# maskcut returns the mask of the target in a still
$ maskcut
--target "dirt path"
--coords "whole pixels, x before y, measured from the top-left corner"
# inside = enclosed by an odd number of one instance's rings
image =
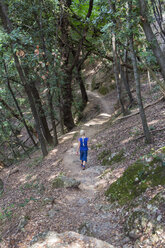
[[[74,218],[78,221],[82,228],[81,233],[84,234],[91,233],[96,237],[103,240],[108,242],[116,247],[120,247],[120,240],[124,238],[121,231],[121,227],[119,223],[120,220],[115,218],[113,210],[110,211],[111,205],[106,203],[104,197],[100,192],[101,185],[104,185],[104,180],[99,178],[99,175],[103,172],[104,168],[100,165],[92,164],[91,156],[89,149],[88,164],[86,170],[81,170],[80,165],[79,156],[76,155],[76,150],[78,143],[76,139],[72,142],[72,146],[65,154],[63,161],[64,169],[67,176],[74,178],[82,183],[80,185],[80,190],[76,192],[72,198],[66,195],[68,207],[70,206],[70,210],[75,214]],[[88,92],[89,96],[94,102],[100,106],[101,112],[98,116],[81,126],[81,130],[82,129],[86,130],[86,133],[89,138],[91,143],[96,143],[95,134],[103,130],[104,124],[109,120],[111,116],[114,111],[114,106],[116,97],[113,91],[109,96],[101,98],[98,94],[92,92]]]
[[[67,174],[81,181],[81,188],[85,188],[88,190],[87,191],[92,188],[95,193],[95,186],[97,185],[98,181],[97,177],[101,172],[103,170],[100,166],[96,168],[96,166],[93,166],[92,163],[90,155],[90,150],[89,152],[88,159],[88,163],[87,170],[83,171],[81,171],[81,169],[79,165],[80,163],[79,156],[76,155],[76,151],[78,143],[77,140],[73,140],[72,146],[66,153],[63,160],[64,167],[66,170]],[[114,105],[116,101],[116,96],[114,92],[105,97],[101,97],[101,96],[94,92],[88,91],[88,95],[92,103],[93,101],[95,105],[99,105],[101,112],[100,114],[83,125],[81,125],[81,129],[85,130],[86,132],[87,137],[91,140],[95,141],[95,134],[96,134],[102,130],[104,130],[104,124],[106,124],[109,120],[111,116],[114,111]]]

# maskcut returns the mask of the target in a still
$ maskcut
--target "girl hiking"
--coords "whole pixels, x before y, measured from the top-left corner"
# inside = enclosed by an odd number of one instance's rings
[[[85,131],[83,130],[80,131],[80,136],[81,136],[78,141],[79,141],[77,151],[77,155],[79,150],[80,152],[80,156],[81,166],[84,171],[87,162],[88,148],[88,139],[85,135]]]

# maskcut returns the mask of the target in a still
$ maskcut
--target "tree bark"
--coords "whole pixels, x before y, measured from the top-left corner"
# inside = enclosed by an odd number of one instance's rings
[[[126,85],[128,95],[130,100],[130,106],[134,101],[131,91],[129,81],[128,68],[126,67],[124,67],[124,76],[126,81],[127,87]],[[125,48],[124,53],[124,64],[127,64],[128,58],[128,52]],[[128,41],[127,44],[128,46]]]
[[[139,73],[138,71],[136,57],[133,46],[133,39],[130,40],[130,45],[132,61],[133,66],[134,70],[134,76],[136,84],[136,89],[137,99],[139,107],[139,110],[142,122],[144,133],[146,140],[147,143],[151,143],[151,136],[149,130],[145,113],[143,106],[142,97],[141,97],[140,80]]]
[[[79,83],[81,93],[83,105],[85,107],[88,101],[88,98],[84,83],[81,75],[81,67],[77,67],[77,80]]]
[[[60,123],[61,134],[64,134],[65,133],[64,128],[64,124],[63,109],[63,103],[61,91],[61,86],[59,82],[59,79],[56,80],[58,90],[56,94],[58,102],[59,115]]]
[[[40,96],[37,89],[35,85],[35,82],[31,82],[30,84],[30,88],[33,95],[34,99],[38,112],[40,120],[42,131],[45,138],[48,143],[48,144],[52,145],[53,143],[53,139],[50,133],[50,132],[47,122],[44,110],[42,106],[42,105],[41,101]]]
[[[130,89],[128,78],[128,74],[126,68],[124,68],[121,66],[122,62],[120,58],[120,71],[122,80],[124,84],[124,86],[126,90],[129,100],[129,107],[131,107],[134,100],[133,101],[133,97]]]
[[[139,0],[140,13],[141,17],[142,25],[144,32],[154,54],[160,67],[161,73],[165,81],[165,56],[161,49],[154,33],[153,32],[147,16],[148,12],[147,4],[146,0]]]
[[[131,31],[130,38],[130,45],[131,57],[134,71],[134,75],[136,86],[137,101],[138,101],[139,110],[142,122],[143,129],[145,137],[147,143],[151,143],[151,136],[149,130],[145,113],[144,109],[141,95],[140,80],[137,63],[137,60],[136,55],[134,49],[133,37],[133,33]],[[130,2],[129,5],[129,22],[130,30],[132,30],[131,24],[132,16],[132,2]]]
[[[47,90],[47,97],[48,101],[49,113],[51,121],[53,132],[53,140],[52,140],[55,147],[58,143],[57,132],[56,127],[56,123],[54,114],[53,101],[49,80],[50,79],[49,77],[50,71],[49,73],[48,61],[47,50],[46,46],[45,39],[43,31],[42,13],[42,7],[43,1],[41,1],[40,12],[40,20],[38,20],[38,23],[40,31],[40,37],[42,44],[43,52],[44,52],[43,56],[45,65],[46,72],[45,73],[47,72],[47,76],[46,80],[43,80],[46,82]]]
[[[115,34],[112,34],[112,40],[113,52],[114,66],[114,70],[116,85],[118,95],[118,99],[121,106],[122,113],[125,114],[126,110],[125,112],[125,109],[122,97],[121,84],[121,78],[120,78],[119,77],[120,72],[119,71],[119,64],[118,57],[116,49],[116,41]],[[121,77],[121,74],[120,76]]]
[[[71,111],[72,103],[72,90],[71,88],[72,76],[69,72],[65,72],[68,73],[65,76],[65,81],[63,85],[62,86],[63,105],[63,110],[64,124],[67,128],[68,132],[69,131],[75,126],[74,123],[72,115],[72,109]]]
[[[48,153],[45,142],[45,140],[42,133],[40,125],[40,119],[36,108],[35,103],[33,96],[31,92],[31,89],[29,85],[27,84],[24,85],[25,89],[25,90],[27,94],[31,108],[35,121],[37,133],[38,133],[38,137],[40,142],[43,155],[44,156],[46,156]]]

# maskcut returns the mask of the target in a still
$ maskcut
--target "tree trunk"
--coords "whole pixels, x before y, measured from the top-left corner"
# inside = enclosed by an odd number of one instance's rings
[[[116,41],[115,34],[112,34],[112,41],[113,51],[114,67],[114,71],[116,84],[118,96],[118,99],[121,106],[122,112],[124,115],[125,113],[125,109],[122,97],[121,84],[121,78],[120,78],[119,77],[119,64],[116,48]],[[121,77],[121,74],[120,76]]]
[[[67,128],[68,132],[69,131],[75,126],[74,123],[72,115],[71,106],[72,108],[72,88],[71,90],[72,75],[68,72],[66,72],[65,79],[65,81],[63,85],[62,86],[63,105],[63,110],[64,124]]]
[[[46,72],[45,73],[47,72],[47,76],[46,80],[43,80],[46,82],[47,90],[47,97],[48,101],[49,113],[51,121],[53,132],[53,143],[55,147],[58,143],[57,132],[56,127],[56,123],[54,113],[53,103],[52,100],[53,100],[50,87],[49,78],[50,80],[49,76],[50,72],[49,71],[48,63],[47,50],[46,46],[45,39],[43,31],[42,13],[42,8],[43,0],[41,1],[40,12],[40,19],[37,18],[40,31],[40,37],[42,44],[43,52],[44,52],[43,56],[45,65]]]
[[[139,109],[140,115],[142,122],[143,129],[145,138],[147,143],[151,143],[152,140],[151,137],[149,130],[145,113],[143,106],[143,104],[141,94],[140,82],[140,78],[138,70],[137,61],[136,55],[134,50],[133,35],[132,31],[131,30],[130,37],[130,47],[132,63],[133,65],[134,75],[136,86],[136,90],[137,98]],[[132,18],[133,20],[132,13],[132,1],[130,1],[129,4],[129,14],[128,18],[129,22],[129,29],[132,30]]]
[[[84,40],[87,34],[88,26],[89,25],[85,25],[83,30],[82,32],[82,36],[80,39],[76,48],[76,53],[74,57],[70,56],[72,55],[73,47],[73,42],[71,42],[70,29],[70,20],[68,16],[70,5],[70,3],[68,6],[66,1],[59,0],[60,5],[61,9],[61,14],[59,24],[60,22],[59,28],[61,32],[60,43],[59,43],[61,48],[63,65],[62,65],[64,73],[65,73],[65,82],[63,86],[62,87],[63,100],[64,100],[63,106],[64,120],[64,124],[67,128],[68,131],[72,129],[74,126],[74,121],[72,115],[71,106],[72,108],[72,90],[71,86],[72,78],[72,74],[73,70],[78,63]],[[89,0],[89,6],[87,14],[85,18],[87,20],[89,19],[92,13],[93,7],[93,0]]]
[[[147,4],[146,0],[139,0],[140,12],[142,22],[142,26],[146,36],[147,40],[148,41],[155,56],[160,67],[161,72],[164,79],[165,81],[165,56],[163,52],[160,47],[155,35],[152,30],[151,26],[148,19],[148,11]]]
[[[124,72],[122,67],[120,63],[120,72],[123,83],[127,94],[129,99],[129,107],[133,106],[132,105],[133,99],[130,89],[126,76],[125,72]]]
[[[77,66],[77,80],[78,80],[81,92],[83,105],[85,107],[88,101],[88,98],[84,83],[81,75],[81,66],[79,69]]]
[[[123,71],[124,75],[123,76],[124,80],[124,84],[129,98],[130,106],[131,108],[133,101],[134,103],[134,101],[130,88],[129,81],[128,72],[128,68],[126,67],[124,67]],[[125,48],[124,55],[124,64],[127,64],[127,58],[128,58],[127,54],[127,50]],[[128,43],[127,44],[128,46]]]
[[[138,70],[136,57],[133,45],[133,36],[130,41],[130,46],[132,61],[133,66],[134,70],[134,76],[136,84],[136,89],[137,99],[139,107],[139,110],[142,122],[144,133],[146,140],[147,143],[151,143],[151,137],[148,126],[145,113],[143,106],[143,104],[141,94],[140,83],[140,79]]]
[[[32,95],[30,86],[27,83],[25,86],[24,84],[25,90],[26,92],[28,97],[32,112],[35,120],[36,128],[38,135],[39,140],[40,142],[43,155],[44,156],[46,156],[48,153],[45,142],[45,140],[42,133],[40,125],[40,119],[36,108],[34,99]]]
[[[45,113],[43,109],[41,101],[40,96],[37,89],[35,85],[35,82],[31,83],[30,84],[30,88],[34,98],[36,106],[37,106],[37,108],[40,120],[41,126],[43,133],[43,134],[45,138],[48,143],[48,144],[52,145],[53,143],[53,139],[50,133],[49,129],[45,115]]]
[[[64,124],[63,109],[63,103],[61,91],[61,86],[59,82],[59,79],[57,78],[56,82],[58,90],[56,92],[56,97],[58,102],[59,116],[60,121],[59,119],[60,124],[61,134],[64,134],[65,133],[64,128]]]

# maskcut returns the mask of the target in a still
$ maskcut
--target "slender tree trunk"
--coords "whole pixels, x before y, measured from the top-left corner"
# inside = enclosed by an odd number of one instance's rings
[[[65,133],[64,128],[64,124],[63,109],[63,103],[61,93],[61,86],[59,82],[59,79],[56,80],[57,88],[58,89],[56,93],[56,97],[58,102],[59,115],[60,123],[61,134],[64,134]]]
[[[34,139],[33,138],[33,137],[26,122],[23,114],[20,107],[19,106],[18,102],[11,87],[9,78],[8,73],[7,67],[5,61],[4,62],[4,66],[7,79],[8,88],[12,96],[18,110],[20,115],[20,117],[19,117],[23,123],[26,129],[28,134],[29,134],[29,136],[31,139],[34,145],[34,146],[38,146],[37,145]]]
[[[125,67],[123,69],[124,76],[123,74],[124,82],[124,84],[129,98],[130,106],[131,108],[133,101],[134,103],[134,100],[130,89],[129,80],[128,73],[128,69],[129,68]],[[126,49],[125,48],[124,55],[124,64],[127,64],[127,57],[128,59],[127,53],[128,53]]]
[[[40,96],[37,89],[35,85],[35,82],[31,83],[30,84],[31,92],[32,92],[34,99],[35,103],[37,107],[38,112],[40,120],[42,131],[45,138],[48,143],[48,144],[52,145],[53,143],[53,139],[50,133],[50,132],[47,121],[45,115],[45,113],[43,109],[41,101]]]
[[[47,96],[49,109],[49,113],[51,121],[53,132],[53,141],[55,147],[58,143],[57,132],[56,127],[56,123],[54,113],[53,103],[52,100],[53,100],[50,87],[49,78],[49,73],[50,75],[48,64],[47,50],[45,42],[45,39],[43,31],[42,14],[42,7],[43,1],[41,1],[40,12],[40,20],[38,20],[38,23],[40,31],[40,36],[42,44],[42,46],[44,53],[43,57],[44,59],[46,72],[48,73],[46,80],[45,80],[47,88]]]
[[[151,136],[149,130],[145,113],[143,106],[143,104],[141,94],[140,83],[140,79],[138,70],[136,54],[135,55],[133,40],[133,35],[131,32],[130,37],[130,48],[132,61],[134,73],[134,75],[136,86],[137,101],[138,101],[140,116],[142,121],[143,129],[145,137],[147,143],[151,143]],[[130,30],[132,30],[131,24],[132,12],[132,2],[130,2],[129,5],[129,20]]]
[[[142,122],[144,133],[146,140],[147,143],[151,143],[151,137],[148,126],[145,113],[143,106],[143,104],[141,94],[140,83],[140,79],[138,70],[136,57],[133,46],[133,38],[131,38],[130,42],[130,46],[132,61],[133,66],[134,70],[134,76],[136,84],[136,91],[138,104],[139,106],[139,110]]]
[[[140,13],[141,17],[142,25],[144,32],[154,54],[160,67],[162,75],[165,81],[165,56],[163,52],[160,47],[155,35],[153,32],[147,16],[148,14],[147,1],[145,0],[139,0]]]
[[[88,101],[88,98],[84,83],[81,75],[81,67],[78,68],[77,66],[77,79],[79,83],[80,88],[82,97],[82,101],[84,106],[85,107]]]
[[[65,133],[64,128],[64,123],[63,118],[64,120],[63,115],[63,113],[62,108],[60,103],[59,101],[60,107],[59,105],[59,110],[60,124],[61,134],[64,134]]]
[[[42,133],[40,125],[40,119],[36,108],[34,99],[32,95],[30,86],[26,84],[25,86],[24,84],[25,90],[26,92],[28,97],[32,112],[35,120],[36,128],[38,135],[39,140],[40,142],[43,155],[44,156],[46,156],[48,154],[45,142],[45,140]]]
[[[124,72],[122,67],[120,62],[120,72],[123,83],[127,94],[129,99],[129,107],[131,107],[133,100],[133,99],[130,89],[128,82],[126,78],[126,76],[125,72]]]
[[[65,82],[62,86],[63,105],[63,110],[64,124],[67,128],[68,132],[69,131],[75,126],[74,123],[72,115],[72,109],[71,111],[72,103],[72,90],[71,85],[72,79],[72,75],[71,73],[67,71],[65,77]]]
[[[116,41],[115,34],[112,34],[112,42],[113,50],[114,66],[114,71],[116,84],[118,96],[118,99],[121,106],[122,112],[124,115],[125,113],[125,109],[122,97],[121,84],[121,78],[120,78],[119,77],[119,64],[116,48]],[[121,77],[121,74],[120,76]]]
[[[16,111],[10,107],[1,97],[0,100],[0,101],[5,108],[10,112],[12,116],[24,124],[22,120],[21,116],[14,112]],[[36,131],[32,126],[28,125],[28,129],[32,132],[35,137],[36,135]]]
[[[0,100],[0,101],[5,108],[10,112],[12,116],[16,118],[18,120],[22,122],[22,120],[20,116],[20,114],[19,116],[16,112],[15,114],[15,110],[10,107],[1,97]]]

